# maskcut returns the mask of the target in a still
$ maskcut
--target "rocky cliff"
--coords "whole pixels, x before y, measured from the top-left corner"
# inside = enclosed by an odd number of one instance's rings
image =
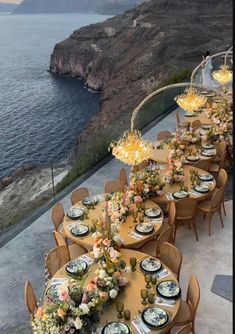
[[[70,12],[88,12],[90,11],[98,13],[107,14],[118,14],[136,6],[136,4],[145,1],[143,0],[23,0],[23,2],[16,8],[15,13],[47,13]]]
[[[114,137],[130,127],[130,119],[132,111],[148,93],[170,74],[185,68],[192,68],[200,62],[202,53],[206,50],[213,52],[225,50],[232,45],[232,0],[153,0],[148,1],[134,9],[100,23],[84,27],[72,33],[70,37],[56,45],[51,57],[50,68],[51,72],[81,77],[90,88],[101,91],[100,111],[88,125],[80,139],[80,143],[86,143],[92,134],[98,136],[110,127]]]

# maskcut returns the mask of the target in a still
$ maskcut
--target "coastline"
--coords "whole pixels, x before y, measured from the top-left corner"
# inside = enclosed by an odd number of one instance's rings
[[[11,226],[17,223],[31,213],[48,201],[53,197],[52,180],[50,167],[38,168],[40,167],[35,167],[31,170],[26,172],[22,175],[14,178],[12,183],[0,190],[0,232],[3,233]],[[68,173],[70,168],[70,164],[62,162],[64,163],[59,164],[53,168],[54,176],[54,185],[56,186]]]

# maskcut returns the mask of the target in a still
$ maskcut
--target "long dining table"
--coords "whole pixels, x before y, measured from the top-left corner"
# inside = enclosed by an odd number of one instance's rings
[[[104,194],[99,195],[100,200],[94,208],[89,210],[88,218],[83,220],[73,220],[66,215],[63,222],[63,226],[65,233],[70,240],[81,245],[90,251],[93,247],[94,243],[94,239],[92,235],[91,228],[95,219],[102,219],[102,215],[104,212],[105,203],[104,200]],[[136,223],[134,223],[134,219],[131,214],[127,216],[121,226],[119,233],[120,237],[123,239],[124,243],[123,247],[127,248],[131,248],[138,249],[147,241],[152,239],[157,236],[162,225],[164,216],[162,211],[155,202],[148,198],[144,203],[145,209],[157,207],[161,212],[161,216],[153,222],[152,221],[154,229],[152,233],[148,235],[141,235],[135,232]],[[71,232],[71,228],[77,224],[83,224],[89,227],[89,234],[85,236],[76,236]],[[72,207],[76,208],[80,208],[84,209],[85,207],[82,201],[80,201]]]
[[[162,328],[154,330],[149,329],[149,334],[155,334],[153,333],[163,334],[168,333],[170,329],[174,325],[175,319],[179,310],[181,302],[181,295],[174,299],[175,303],[172,305],[162,303],[162,298],[158,294],[156,287],[160,282],[172,280],[179,284],[175,276],[169,268],[162,262],[162,270],[166,271],[166,276],[157,278],[157,282],[156,285],[152,285],[148,292],[156,293],[154,295],[160,297],[152,304],[143,305],[141,302],[140,290],[145,288],[145,277],[143,272],[140,267],[140,261],[150,256],[146,254],[135,250],[127,249],[121,249],[121,257],[120,259],[125,261],[127,266],[129,266],[130,260],[131,257],[135,257],[137,261],[137,267],[136,271],[125,272],[125,276],[128,280],[128,283],[123,290],[117,297],[114,302],[108,305],[100,314],[100,319],[99,323],[102,328],[109,322],[114,321],[120,321],[120,320],[117,316],[116,305],[117,302],[121,302],[124,304],[124,308],[130,310],[131,314],[130,320],[121,319],[122,322],[126,323],[130,328],[132,333],[139,334],[144,334],[143,330],[139,327],[139,331],[134,327],[133,322],[141,313],[145,309],[151,306],[155,306],[163,309],[168,313],[169,319],[167,325]],[[66,271],[66,264],[58,270],[50,281],[44,294],[44,306],[47,302],[47,289],[49,289],[52,284],[60,284],[64,279],[68,279],[68,283],[71,278]],[[98,268],[98,264],[94,260],[92,253],[88,253],[78,258],[85,260],[89,259],[89,268],[88,275],[85,280],[84,285],[94,278],[96,269]]]

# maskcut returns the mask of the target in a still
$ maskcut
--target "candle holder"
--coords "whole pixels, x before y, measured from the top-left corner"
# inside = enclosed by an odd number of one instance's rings
[[[149,302],[147,301],[148,295],[148,290],[144,289],[141,289],[140,293],[141,295],[142,301],[140,302],[144,305],[145,305]]]

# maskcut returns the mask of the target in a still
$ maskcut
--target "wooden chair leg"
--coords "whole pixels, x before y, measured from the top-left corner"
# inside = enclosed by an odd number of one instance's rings
[[[188,229],[191,229],[190,224],[190,222],[188,222]]]
[[[208,218],[209,232],[209,236],[211,236],[211,226],[212,218],[214,214],[215,213],[209,213]]]
[[[199,241],[197,232],[195,219],[193,217],[192,222],[193,228],[196,236],[196,240]]]
[[[175,226],[173,234],[173,244],[175,244],[176,236],[177,226],[175,223]]]
[[[223,206],[224,215],[226,216],[225,204],[223,200],[222,206]]]
[[[222,218],[221,210],[221,206],[220,205],[219,212],[221,223],[223,229],[224,227],[224,226]]]
[[[206,213],[203,214],[203,218],[205,221],[206,215]]]
[[[195,334],[195,321],[192,321],[191,324],[192,333]]]

